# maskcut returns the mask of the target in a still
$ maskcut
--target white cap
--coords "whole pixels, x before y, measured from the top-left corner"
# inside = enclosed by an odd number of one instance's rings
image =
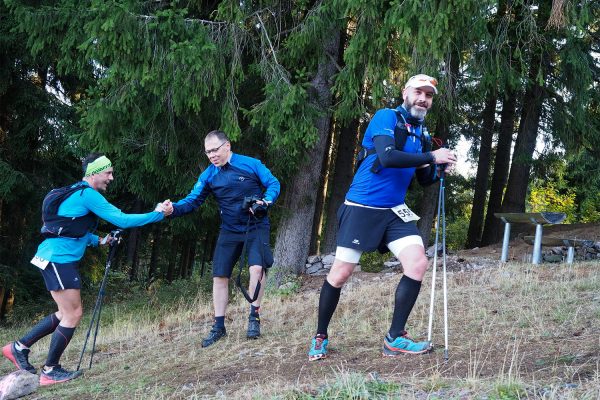
[[[430,76],[423,74],[419,74],[413,76],[409,78],[404,87],[404,89],[410,87],[417,88],[424,87],[428,87],[432,88],[435,94],[439,94],[436,87],[438,83],[436,79]]]

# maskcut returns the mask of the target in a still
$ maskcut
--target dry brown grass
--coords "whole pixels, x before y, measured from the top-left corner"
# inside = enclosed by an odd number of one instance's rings
[[[209,298],[201,297],[182,302],[171,310],[160,310],[161,319],[154,318],[156,310],[131,314],[122,308],[123,317],[102,327],[93,369],[82,379],[58,387],[40,389],[33,398],[202,398],[206,397],[241,398],[416,398],[464,398],[515,399],[519,398],[600,399],[600,264],[587,262],[573,267],[512,264],[475,271],[449,273],[450,359],[444,364],[441,290],[439,286],[433,337],[439,349],[432,354],[391,359],[380,357],[382,338],[389,327],[392,311],[394,290],[401,275],[357,273],[345,287],[330,329],[330,359],[308,363],[306,352],[315,327],[319,288],[323,278],[304,278],[299,292],[288,296],[272,293],[266,298],[262,311],[263,337],[255,342],[245,339],[247,305],[241,296],[236,296],[228,312],[228,338],[209,348],[201,349],[199,343],[210,327],[212,312]],[[431,277],[427,274],[419,300],[409,320],[408,329],[413,337],[426,337]],[[82,327],[71,344],[63,362],[68,368],[76,364],[85,331]],[[47,341],[34,348],[36,365],[43,362],[39,349],[46,349]],[[8,372],[8,366],[4,363],[1,371]]]

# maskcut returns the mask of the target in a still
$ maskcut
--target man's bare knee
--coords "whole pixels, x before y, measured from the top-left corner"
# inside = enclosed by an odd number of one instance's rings
[[[336,259],[327,277],[327,281],[333,286],[337,288],[342,287],[352,274],[356,264],[342,261]]]
[[[249,267],[249,270],[251,277],[255,278],[256,280],[260,279],[263,274],[263,268],[260,266],[254,265]]]
[[[404,274],[413,279],[420,281],[422,280],[426,272],[428,266],[428,262],[427,257],[424,256],[415,258],[409,262],[404,265],[403,263]]]

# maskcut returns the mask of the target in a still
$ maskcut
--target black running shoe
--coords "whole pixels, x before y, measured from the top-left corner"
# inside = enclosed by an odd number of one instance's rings
[[[79,377],[83,374],[83,371],[68,371],[64,369],[59,365],[57,365],[48,370],[47,367],[43,368],[41,373],[40,380],[40,385],[45,386],[64,382],[72,380]]]
[[[223,337],[227,335],[225,327],[220,328],[218,327],[213,326],[208,336],[204,339],[203,340],[201,345],[203,348],[206,347],[210,346]]]
[[[249,339],[258,339],[260,336],[260,317],[251,315],[250,314],[248,322],[247,337]]]
[[[15,346],[16,342],[12,342],[2,347],[2,354],[15,365],[18,370],[25,370],[35,375],[37,372],[36,368],[30,364],[28,360],[28,356],[30,351],[29,349],[17,350]]]

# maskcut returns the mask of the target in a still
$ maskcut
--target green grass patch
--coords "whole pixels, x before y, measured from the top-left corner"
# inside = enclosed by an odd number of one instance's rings
[[[494,400],[517,400],[525,398],[528,395],[525,389],[520,383],[514,382],[507,383],[502,383],[495,385],[494,392],[490,395],[489,399]]]
[[[295,400],[324,400],[347,399],[378,399],[399,398],[402,387],[400,384],[378,380],[371,380],[360,374],[356,373],[350,373],[346,374],[336,374],[336,378],[335,382],[326,385],[316,390],[315,393],[309,393],[296,390],[283,396],[284,399]]]

